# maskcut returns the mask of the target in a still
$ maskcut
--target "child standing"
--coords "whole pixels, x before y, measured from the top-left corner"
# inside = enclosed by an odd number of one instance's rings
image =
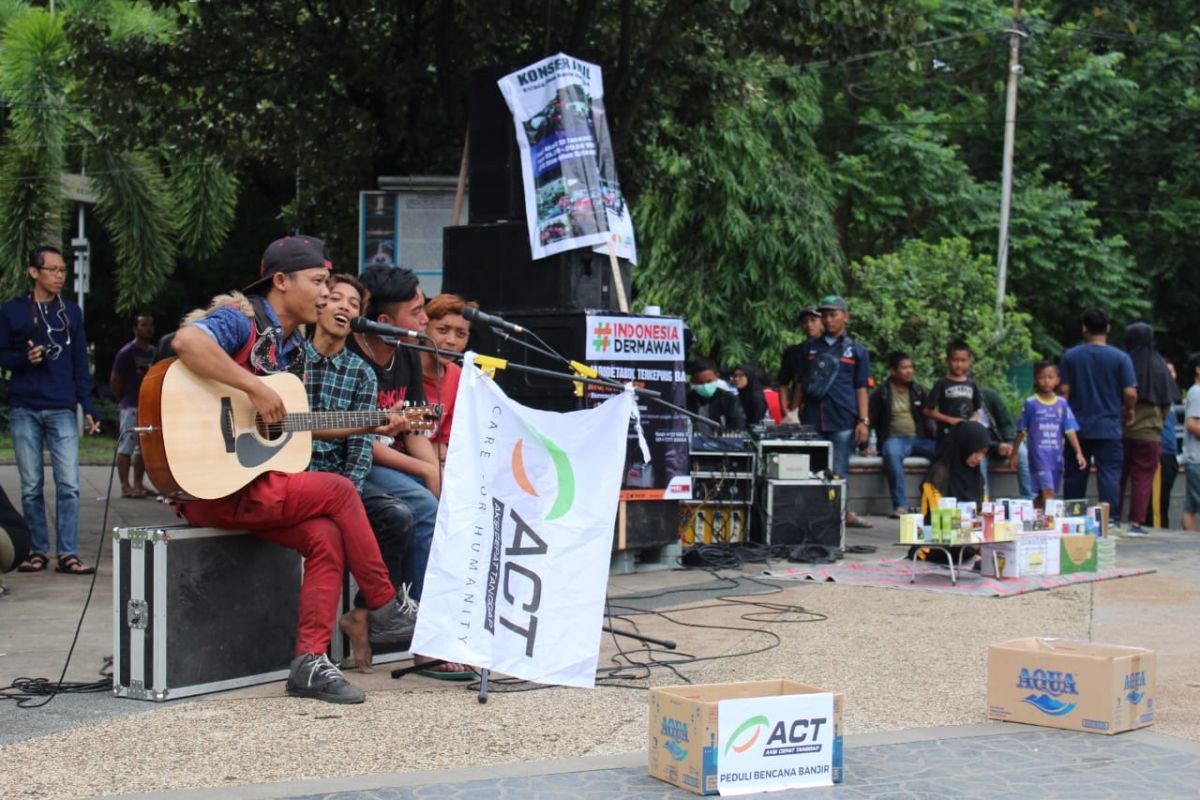
[[[1026,400],[1021,414],[1009,464],[1010,468],[1016,468],[1018,446],[1027,435],[1030,441],[1028,450],[1033,490],[1036,494],[1035,505],[1043,508],[1046,500],[1055,497],[1061,483],[1064,470],[1063,443],[1064,434],[1070,443],[1081,471],[1087,469],[1087,462],[1082,453],[1076,432],[1079,426],[1066,400],[1056,394],[1060,378],[1057,366],[1051,362],[1043,361],[1035,363],[1034,378],[1037,393]]]
[[[963,421],[976,419],[982,404],[982,396],[978,387],[968,376],[972,361],[972,351],[966,343],[960,340],[952,342],[947,348],[946,357],[948,374],[936,382],[930,391],[930,400],[923,413],[937,422],[937,440],[940,445],[949,429]]]

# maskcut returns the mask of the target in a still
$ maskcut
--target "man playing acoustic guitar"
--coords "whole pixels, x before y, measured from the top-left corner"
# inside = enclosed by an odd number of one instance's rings
[[[339,608],[342,577],[346,567],[354,575],[367,605],[370,640],[381,643],[406,645],[412,634],[412,613],[394,589],[354,484],[344,476],[321,472],[285,473],[267,472],[232,494],[216,500],[190,500],[182,505],[183,514],[191,525],[250,531],[262,538],[296,550],[304,556],[304,575],[300,597],[298,635],[287,685],[288,694],[338,703],[361,703],[364,692],[350,684],[325,655]],[[260,278],[239,295],[178,331],[172,345],[181,362],[198,375],[245,392],[265,423],[281,422],[286,412],[282,397],[257,376],[286,370],[304,376],[307,350],[298,326],[314,323],[328,299],[327,277],[331,267],[320,239],[299,235],[276,240],[266,249],[260,267]],[[379,433],[395,435],[405,424],[394,417]]]

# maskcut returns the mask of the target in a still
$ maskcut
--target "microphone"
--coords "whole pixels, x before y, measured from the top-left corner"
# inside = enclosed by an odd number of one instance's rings
[[[423,332],[389,325],[372,321],[360,316],[353,319],[350,325],[351,331],[358,333],[404,338],[431,338]]]
[[[471,322],[476,322],[509,331],[513,333],[525,333],[526,329],[519,325],[510,322],[496,315],[488,314],[470,306],[466,306],[463,310],[462,315]]]

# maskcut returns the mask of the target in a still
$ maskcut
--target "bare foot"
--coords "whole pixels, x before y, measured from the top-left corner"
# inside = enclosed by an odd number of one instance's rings
[[[442,673],[472,673],[476,672],[472,667],[454,662],[445,662],[430,668],[432,671]],[[439,660],[426,656],[414,654],[413,659],[414,665],[418,667]]]
[[[350,641],[353,657],[358,670],[363,673],[372,673],[372,654],[369,643],[368,624],[368,610],[364,608],[357,608],[341,616],[339,626],[342,632]]]

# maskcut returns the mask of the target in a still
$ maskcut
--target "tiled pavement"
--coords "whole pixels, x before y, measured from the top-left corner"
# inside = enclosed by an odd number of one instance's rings
[[[1042,798],[1092,800],[1139,798],[1195,798],[1200,796],[1200,745],[1143,731],[1107,736],[1002,724],[994,724],[848,737],[846,752],[847,781],[832,788],[772,792],[776,798],[873,798],[877,800],[933,798]],[[443,779],[437,773],[397,776],[373,776],[313,782],[326,791],[288,794],[288,785],[238,787],[240,796],[319,800],[679,800],[695,795],[648,777],[642,753],[625,756],[459,770]],[[182,792],[171,797],[216,797],[205,792]],[[290,788],[303,791],[304,784],[290,784]]]

